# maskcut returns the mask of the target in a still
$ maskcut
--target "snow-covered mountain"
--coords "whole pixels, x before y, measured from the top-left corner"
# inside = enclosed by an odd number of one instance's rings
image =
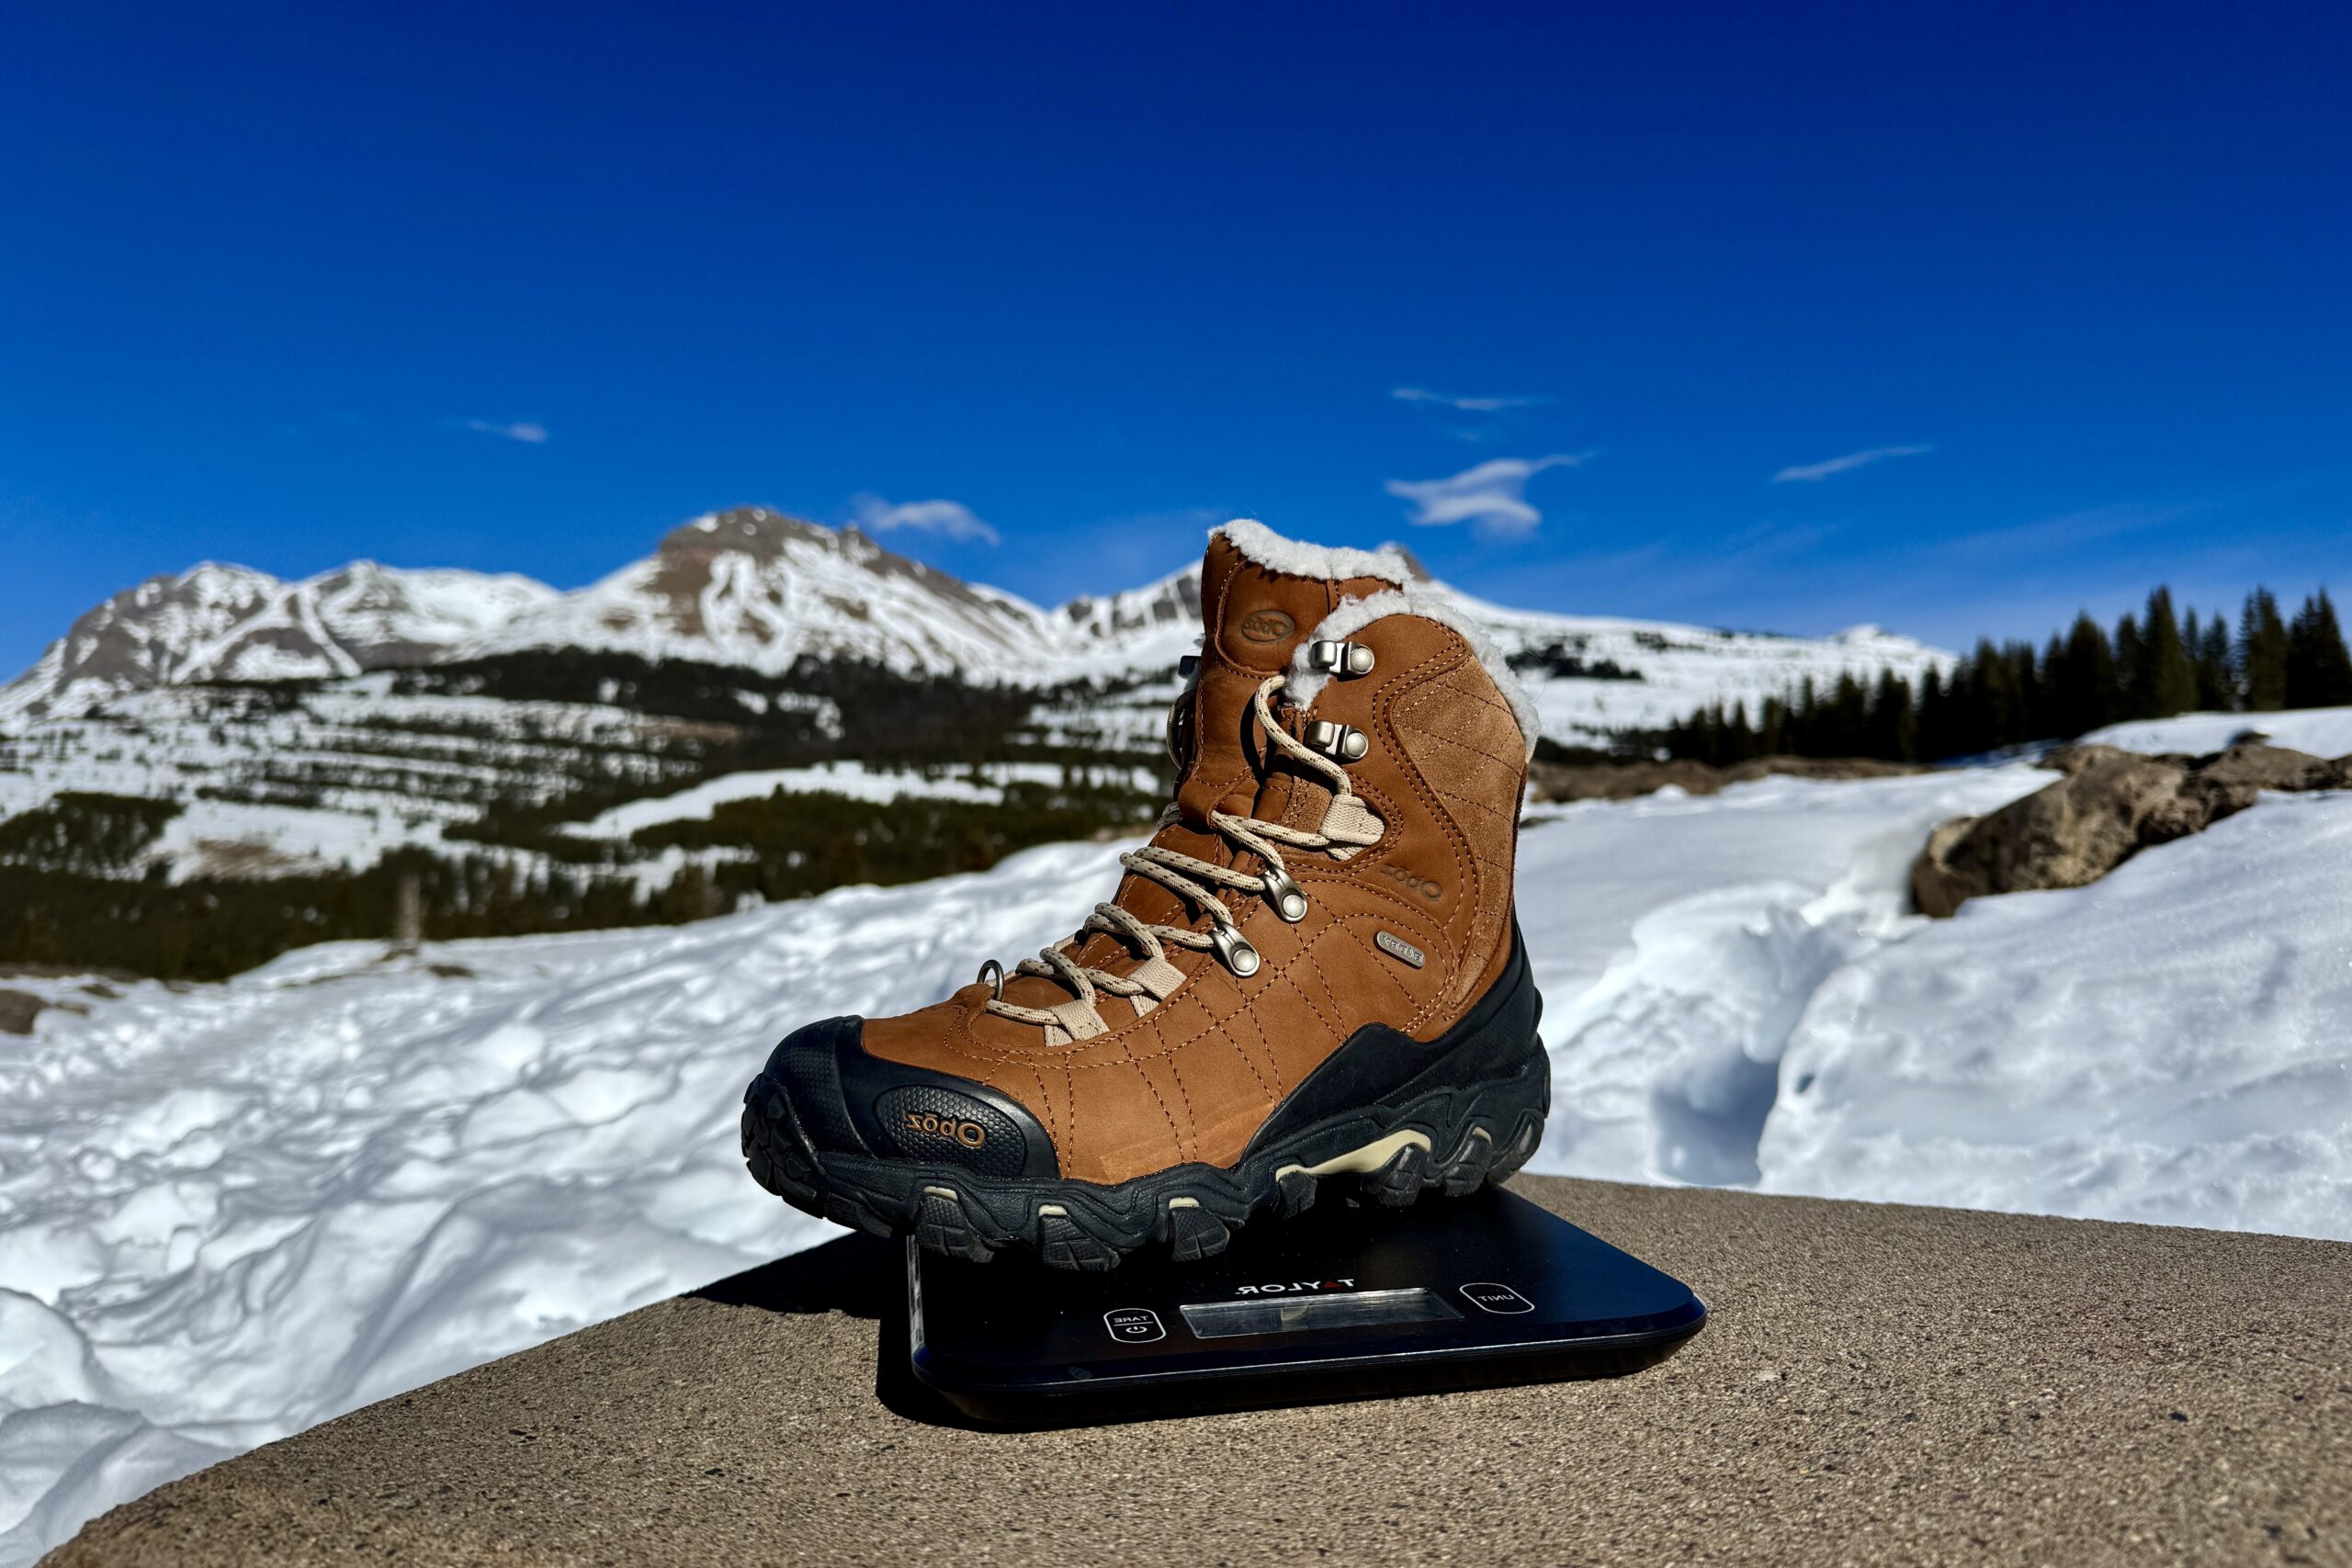
[[[696,518],[668,534],[653,554],[591,585],[533,606],[458,650],[468,658],[529,649],[576,647],[782,672],[804,654],[870,660],[904,673],[953,673],[981,682],[1032,683],[1041,664],[1072,649],[1073,639],[1052,615],[1015,595],[973,584],[886,549],[854,527],[835,530],[759,507],[743,507]]]
[[[1201,565],[1196,559],[1159,581],[1142,587],[1102,596],[1080,596],[1065,604],[1057,617],[1106,668],[1168,669],[1192,649],[1199,633],[1201,608]]]
[[[0,690],[0,731],[40,719],[75,716],[130,692],[203,682],[257,681],[345,676],[375,669],[424,662],[555,596],[553,590],[526,577],[445,570],[403,570],[361,561],[294,583],[243,567],[206,563],[175,576],[159,576],[122,592],[84,614],[33,667]]]
[[[132,588],[92,610],[0,696],[0,824],[73,793],[170,804],[169,822],[106,875],[257,878],[364,872],[402,848],[445,856],[492,854],[523,871],[547,870],[546,846],[520,829],[482,830],[493,812],[583,821],[623,801],[699,788],[689,802],[741,799],[751,782],[718,782],[741,767],[777,782],[835,777],[811,767],[871,761],[875,739],[845,734],[873,693],[847,660],[1040,695],[1020,717],[992,691],[987,762],[1019,770],[1098,763],[1117,782],[1156,765],[1180,657],[1195,644],[1201,600],[1197,560],[1144,586],[1046,608],[888,552],[855,529],[835,530],[752,507],[698,517],[672,532],[651,555],[587,587],[561,594],[528,579],[356,565],[296,583],[237,567],[208,565]],[[1464,599],[1519,669],[1553,740],[1588,746],[1672,722],[1712,702],[1758,704],[1800,684],[1891,671],[1915,679],[1950,656],[1875,629],[1804,639],[1519,609]],[[615,842],[606,867],[639,881],[675,870],[675,857]],[[633,656],[608,660],[518,661],[507,656],[545,649]],[[663,695],[645,690],[639,659],[668,666]],[[902,787],[910,758],[900,755],[876,778]],[[0,863],[57,870],[21,847]],[[920,700],[957,705],[954,687]]]
[[[652,554],[589,586],[561,594],[523,577],[394,570],[363,562],[294,584],[240,567],[209,565],[141,584],[87,612],[34,668],[0,691],[0,733],[80,714],[133,691],[195,682],[346,676],[376,669],[545,649],[584,648],[781,674],[803,656],[873,660],[902,673],[952,675],[978,683],[1043,687],[1090,677],[1151,677],[1170,670],[1195,637],[1201,595],[1197,560],[1145,587],[1075,599],[1053,611],[999,589],[970,583],[887,549],[854,527],[837,530],[755,506],[701,515],[669,533]],[[1758,703],[1805,680],[1872,679],[1883,669],[1915,679],[1951,657],[1910,639],[1866,627],[1827,638],[1801,638],[1519,609],[1464,600],[1520,666],[1554,739],[1588,744],[1631,728],[1661,726],[1713,701]]]

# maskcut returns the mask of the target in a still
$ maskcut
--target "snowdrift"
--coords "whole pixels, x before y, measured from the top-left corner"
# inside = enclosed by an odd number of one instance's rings
[[[396,964],[356,944],[310,949],[217,987],[137,986],[0,1040],[0,1565],[25,1564],[102,1508],[219,1457],[810,1243],[829,1231],[758,1192],[740,1168],[733,1128],[741,1085],[785,1026],[960,984],[987,955],[1010,959],[1059,935],[1112,885],[1117,844],[1027,852],[989,873],[897,889],[854,888],[683,928],[442,945]],[[1558,1105],[1536,1168],[1623,1179],[1678,1181],[2352,1237],[2352,975],[2350,795],[2267,802],[2198,839],[2147,852],[2094,887],[1983,901],[1935,926],[1902,912],[1905,868],[1935,821],[1997,807],[2050,777],[2019,766],[1842,784],[1771,779],[1701,800],[1665,795],[1542,811],[1523,837],[1521,912],[1545,999]],[[7,982],[67,997],[68,982]]]

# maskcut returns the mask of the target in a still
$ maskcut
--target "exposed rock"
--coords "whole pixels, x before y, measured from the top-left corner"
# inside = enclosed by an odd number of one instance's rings
[[[12,989],[0,989],[0,1033],[24,1035],[30,1034],[34,1021],[41,1013],[53,1008],[60,1011],[85,1016],[89,1010],[86,1006],[74,1001],[52,1002],[34,994]]]
[[[1773,774],[1826,780],[1879,778],[1925,771],[1911,765],[1864,759],[1824,759],[1770,756],[1724,767],[1684,759],[1566,763],[1537,761],[1530,768],[1530,799],[1549,802],[1634,798],[1671,785],[1693,795],[1712,795],[1730,784],[1750,782]]]
[[[2253,804],[2264,791],[2294,792],[2352,787],[2352,757],[2333,761],[2251,740],[2206,757],[2148,756],[2098,745],[2064,748],[2045,761],[2065,777],[1985,817],[1955,818],[1935,829],[1911,873],[1912,890],[1918,910],[1934,918],[1951,917],[1967,898],[1998,893],[2081,886],[2095,882],[2142,849],[2188,836]]]
[[[34,1020],[50,1005],[43,998],[28,992],[12,989],[0,989],[0,1033],[21,1035],[30,1034]]]

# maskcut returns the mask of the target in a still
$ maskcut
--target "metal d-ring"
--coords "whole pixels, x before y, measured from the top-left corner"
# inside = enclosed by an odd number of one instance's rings
[[[992,987],[994,999],[1001,1001],[1003,998],[1004,985],[1004,971],[1000,960],[990,959],[982,964],[976,977],[979,982]]]

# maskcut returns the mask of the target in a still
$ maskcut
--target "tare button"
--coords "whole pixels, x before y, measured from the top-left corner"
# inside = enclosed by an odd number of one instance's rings
[[[1114,1340],[1129,1343],[1147,1343],[1166,1337],[1164,1325],[1154,1310],[1141,1308],[1114,1309],[1103,1315],[1106,1327]]]
[[[1461,1285],[1460,1292],[1475,1305],[1490,1314],[1522,1314],[1533,1311],[1532,1303],[1509,1286],[1491,1282],[1476,1282]]]

